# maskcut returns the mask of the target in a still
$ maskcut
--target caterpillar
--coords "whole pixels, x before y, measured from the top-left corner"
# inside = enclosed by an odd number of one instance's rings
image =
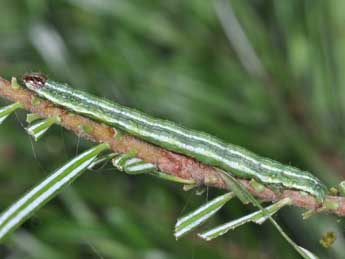
[[[273,160],[261,157],[243,148],[230,144],[228,144],[209,134],[188,129],[166,120],[156,119],[134,109],[125,107],[109,101],[75,89],[71,88],[67,85],[50,80],[46,76],[39,73],[31,73],[23,76],[23,81],[26,87],[40,96],[56,104],[83,115],[124,131],[148,142],[162,147],[171,151],[183,154],[194,158],[199,161],[227,172],[241,178],[250,179],[255,179],[264,184],[269,185],[277,185],[299,190],[306,192],[314,196],[318,202],[323,202],[327,191],[326,186],[316,177],[310,173],[291,166],[287,166]]]

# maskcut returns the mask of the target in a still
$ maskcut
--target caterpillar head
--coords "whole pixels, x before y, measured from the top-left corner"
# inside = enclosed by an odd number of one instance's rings
[[[48,77],[40,73],[28,73],[30,74],[25,74],[22,79],[26,87],[30,89],[31,90],[36,91],[43,87],[44,87],[45,83],[48,79]]]

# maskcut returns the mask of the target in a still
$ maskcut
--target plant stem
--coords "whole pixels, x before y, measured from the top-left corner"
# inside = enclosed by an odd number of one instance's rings
[[[60,125],[65,128],[72,131],[77,135],[93,142],[102,143],[108,143],[113,151],[117,153],[125,153],[136,149],[136,156],[144,160],[157,166],[160,171],[188,180],[193,180],[199,185],[206,185],[212,187],[225,189],[226,185],[222,177],[216,169],[207,165],[201,163],[192,158],[180,154],[174,153],[143,141],[106,125],[97,122],[77,114],[72,114],[68,111],[36,96],[35,94],[24,88],[12,88],[10,82],[0,77],[0,96],[14,102],[19,102],[25,110],[37,114],[43,118],[48,118],[54,116],[58,116],[61,120]],[[281,193],[276,193],[267,187],[259,191],[254,189],[250,183],[250,180],[240,179],[245,188],[255,196],[265,201],[277,201],[287,197],[292,199],[291,205],[336,214],[341,216],[345,216],[345,197],[329,196],[325,200],[340,205],[329,209],[321,208],[313,196],[294,190],[286,190]],[[93,130],[83,130],[84,125]]]

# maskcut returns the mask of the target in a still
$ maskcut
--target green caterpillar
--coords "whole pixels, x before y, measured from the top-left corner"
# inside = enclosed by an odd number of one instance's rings
[[[266,185],[282,185],[285,187],[300,190],[314,195],[319,202],[323,202],[327,191],[326,186],[317,178],[310,173],[290,166],[286,166],[278,162],[265,158],[259,156],[242,148],[229,144],[224,143],[219,139],[205,133],[194,131],[180,126],[172,122],[153,118],[140,112],[94,96],[84,92],[70,88],[66,85],[49,80],[46,76],[38,73],[33,73],[24,75],[23,80],[26,86],[40,96],[45,98],[56,104],[106,124],[123,130],[130,134],[149,142],[175,152],[190,156],[206,164],[219,168],[240,178],[255,179]]]

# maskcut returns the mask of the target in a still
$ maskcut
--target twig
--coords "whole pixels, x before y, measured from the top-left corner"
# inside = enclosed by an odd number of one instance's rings
[[[61,120],[61,126],[72,131],[77,135],[93,142],[104,143],[108,143],[113,151],[123,153],[133,150],[137,150],[137,156],[148,162],[155,164],[160,170],[172,175],[186,179],[193,180],[199,185],[203,185],[225,189],[226,187],[222,177],[215,168],[209,166],[201,163],[192,158],[180,154],[174,153],[143,141],[124,133],[104,124],[96,122],[77,114],[73,114],[66,110],[38,97],[30,91],[24,88],[13,88],[10,82],[0,77],[0,96],[14,102],[20,102],[26,110],[39,115],[43,118],[55,116],[59,116]],[[313,196],[294,190],[286,190],[281,193],[276,193],[266,187],[259,191],[254,188],[249,180],[240,179],[240,181],[253,195],[264,201],[269,201],[274,202],[289,196],[292,200],[292,205],[308,209],[314,209],[320,212],[326,212],[335,214],[341,216],[345,216],[345,197],[327,196],[325,203],[333,205],[333,208],[324,209],[320,208]],[[85,125],[92,130],[87,132],[83,129]]]

